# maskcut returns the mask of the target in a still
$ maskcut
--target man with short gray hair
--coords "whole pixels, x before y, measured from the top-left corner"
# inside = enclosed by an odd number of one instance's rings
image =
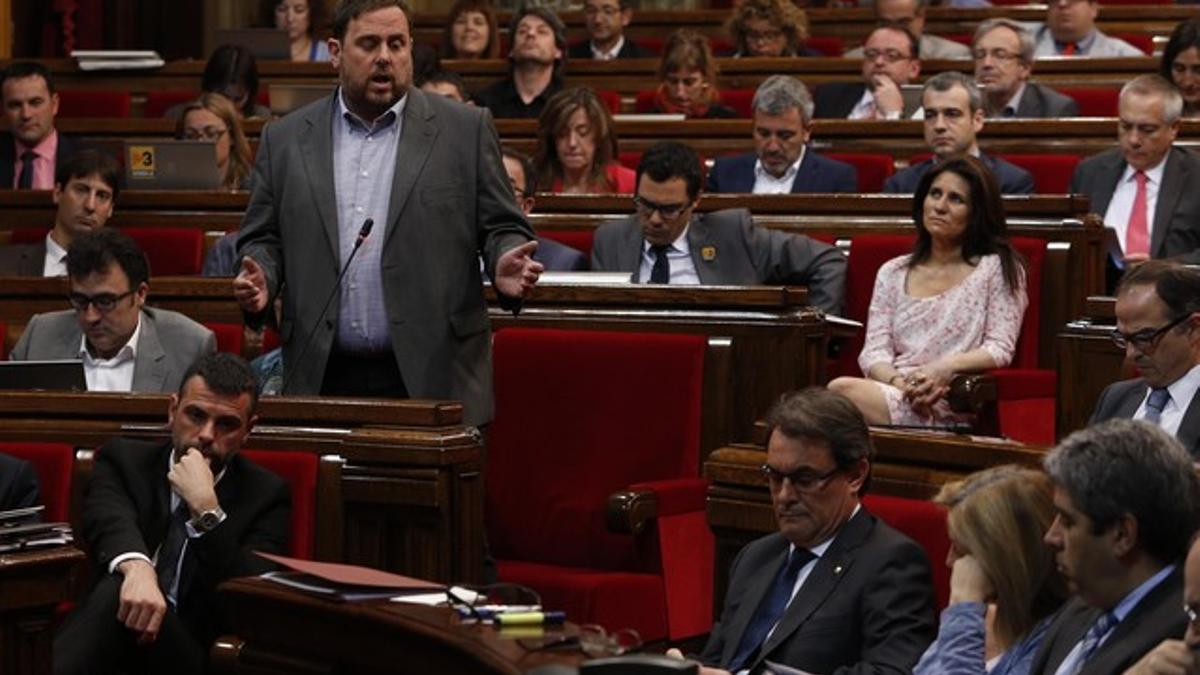
[[[1057,514],[1044,539],[1055,552],[1056,564],[1074,594],[1048,628],[1029,673],[1099,675],[1122,673],[1162,640],[1184,636],[1185,615],[1180,611],[1183,575],[1180,566],[1196,528],[1200,489],[1189,454],[1165,432],[1144,422],[1118,418],[1071,434],[1045,457],[1044,468],[1056,485],[1053,500]]]
[[[1159,75],[1142,75],[1128,82],[1121,90],[1119,104],[1118,147],[1086,159],[1077,166],[1071,184],[1071,192],[1090,196],[1092,212],[1103,214],[1105,226],[1115,231],[1125,262],[1136,263],[1152,258],[1175,258],[1192,264],[1200,263],[1200,157],[1174,146],[1184,103],[1178,89]]]
[[[1044,118],[1069,117],[1078,115],[1078,105],[1073,99],[1043,85],[1029,81],[1034,62],[1034,43],[1031,34],[1018,22],[1005,18],[994,18],[982,22],[975,32],[972,44],[975,80],[985,91],[988,117]]]
[[[717,159],[708,175],[706,191],[712,192],[768,194],[858,192],[857,173],[853,166],[822,157],[806,146],[811,133],[813,101],[804,84],[790,76],[776,75],[770,77],[759,86],[753,99],[755,152]]]
[[[1029,194],[1035,190],[1031,173],[1002,159],[983,154],[978,147],[977,135],[984,125],[983,99],[972,79],[967,75],[954,71],[946,71],[931,78],[925,83],[922,95],[925,139],[934,154],[933,158],[908,167],[888,178],[883,187],[884,193],[913,193],[923,176],[936,164],[952,157],[968,154],[976,157],[991,170],[1003,194]]]

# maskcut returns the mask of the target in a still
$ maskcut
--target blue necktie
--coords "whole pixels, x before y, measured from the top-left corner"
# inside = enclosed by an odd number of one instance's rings
[[[1152,389],[1146,402],[1146,413],[1143,420],[1157,426],[1160,422],[1161,415],[1166,405],[1170,399],[1170,394],[1168,390],[1164,388]]]
[[[1110,631],[1117,622],[1116,616],[1110,612],[1104,612],[1097,618],[1095,622],[1084,636],[1079,656],[1071,671],[1072,675],[1078,673],[1083,667],[1087,661],[1097,650],[1103,637]]]
[[[747,627],[737,650],[726,669],[735,673],[752,661],[752,657],[761,647],[773,627],[778,623],[791,599],[792,593],[800,570],[816,556],[806,549],[795,548],[786,562],[777,572],[774,581]]]

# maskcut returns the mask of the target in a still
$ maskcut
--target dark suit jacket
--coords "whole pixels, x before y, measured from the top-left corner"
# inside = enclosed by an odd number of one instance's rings
[[[1177,258],[1189,264],[1200,264],[1200,159],[1195,154],[1174,146],[1168,155],[1151,228],[1151,258]],[[1071,182],[1071,192],[1087,194],[1091,200],[1091,211],[1102,216],[1106,213],[1117,183],[1127,166],[1119,147],[1084,160],[1077,166]]]
[[[384,300],[394,355],[410,396],[464,401],[466,425],[481,425],[493,417],[489,322],[478,259],[481,253],[491,277],[500,254],[535,237],[519,210],[501,161],[497,136],[486,111],[409,88],[386,222],[376,222],[372,237],[380,237]],[[321,316],[323,301],[333,289],[339,273],[337,197],[334,186],[331,131],[336,92],[267,126],[261,138],[254,171],[253,189],[240,231],[239,255],[251,255],[264,269],[271,298],[283,291],[285,298],[281,331],[289,394],[318,393],[334,341],[340,298],[335,296],[325,316]],[[312,340],[302,363],[299,352]]]
[[[39,277],[43,276],[46,248],[44,240],[33,244],[15,244],[0,247],[0,276]]]
[[[26,461],[0,452],[0,511],[33,506],[40,503],[40,499],[36,474],[32,464]]]
[[[1003,194],[1032,194],[1034,190],[1034,180],[1029,172],[1004,160],[981,153],[980,158],[989,168],[997,180]],[[935,157],[914,165],[910,166],[888,178],[883,185],[883,193],[914,193],[922,177],[935,165]]]
[[[834,82],[822,85],[816,88],[814,99],[814,118],[847,118],[863,95],[866,88],[865,83]]]
[[[656,58],[656,55],[644,49],[626,34],[624,43],[616,55],[616,59]],[[582,59],[592,59],[591,40],[586,40],[568,47],[568,58],[577,60]]]
[[[233,577],[258,574],[273,568],[269,562],[252,554],[253,550],[284,554],[289,532],[290,503],[288,486],[281,478],[236,454],[216,487],[217,497],[228,518],[214,530],[188,542],[179,583],[178,615],[202,644],[209,644],[218,633],[220,610],[216,585]],[[108,575],[108,564],[119,554],[137,552],[152,558],[164,539],[169,525],[170,489],[167,478],[168,458],[172,444],[120,438],[112,440],[99,449],[84,508],[83,528],[98,579]]]
[[[1164,640],[1182,638],[1185,630],[1185,619],[1181,607],[1183,600],[1182,565],[1178,565],[1173,572],[1139,602],[1132,612],[1114,628],[1106,640],[1084,665],[1078,675],[1118,675],[1131,666],[1147,652]],[[1100,610],[1087,605],[1077,598],[1073,598],[1064,606],[1050,626],[1030,669],[1030,674],[1053,675],[1062,662],[1098,617]]]
[[[858,192],[857,173],[854,166],[826,158],[807,148],[792,185],[791,193],[817,193]],[[755,164],[758,158],[754,152],[741,155],[717,159],[708,175],[706,192],[751,193],[755,182]]]
[[[15,180],[14,167],[16,160],[15,140],[10,132],[2,132],[0,136],[0,189],[12,189]],[[59,132],[55,159],[55,163],[61,162],[83,147],[80,143]]]
[[[1032,82],[1027,81],[1019,104],[1016,111],[1016,117],[1023,118],[1044,118],[1073,117],[1079,114],[1078,104],[1074,99],[1046,86]]]
[[[1088,425],[1118,418],[1131,419],[1147,394],[1148,386],[1143,378],[1115,382],[1107,386],[1101,394]],[[1200,459],[1200,396],[1195,396],[1187,407],[1175,438],[1191,453],[1194,459]]]
[[[841,311],[845,289],[845,256],[835,248],[802,235],[794,235],[754,225],[748,209],[729,209],[692,216],[687,235],[690,252],[701,284],[714,285],[803,284],[808,286],[811,304],[835,315]],[[638,216],[603,224],[596,231],[592,252],[592,269],[598,271],[631,272],[636,283],[642,257],[644,240]]]
[[[794,597],[775,630],[752,663],[751,672],[757,672],[765,659],[808,672],[832,674],[909,673],[936,634],[930,565],[923,548],[862,509],[844,525]],[[728,667],[746,628],[789,551],[789,543],[777,532],[749,543],[733,562],[725,605],[700,659],[707,665]]]
[[[537,236],[538,246],[532,258],[544,265],[546,271],[582,271],[590,269],[587,258],[581,251],[551,239]]]

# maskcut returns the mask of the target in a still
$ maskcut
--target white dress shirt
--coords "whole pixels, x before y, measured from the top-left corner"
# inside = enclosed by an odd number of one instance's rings
[[[1127,231],[1137,190],[1136,170],[1127,165],[1124,172],[1118,181],[1104,217],[1105,225],[1115,230],[1122,251],[1126,249]],[[1146,216],[1148,240],[1152,241],[1154,217],[1159,190],[1161,186],[1166,160],[1165,155],[1163,160],[1145,172],[1147,177],[1146,194]]]
[[[889,113],[884,113],[878,111],[872,91],[868,86],[859,101],[851,111],[847,118],[852,120],[869,119],[883,119],[894,120],[901,119],[902,115],[902,111],[897,111]]]
[[[670,269],[669,283],[676,285],[697,285],[701,283],[690,253],[687,239],[688,227],[685,227],[677,239],[667,247],[667,257]],[[643,239],[643,252],[637,283],[649,283],[655,260],[655,256],[651,249],[651,244]]]
[[[1161,413],[1158,425],[1165,432],[1176,437],[1186,411],[1200,388],[1200,365],[1196,365],[1174,382],[1167,386],[1167,390],[1170,396]],[[1141,420],[1146,418],[1150,388],[1146,394],[1134,415],[1132,419]]]
[[[607,61],[616,59],[626,40],[622,35],[610,50],[604,51],[598,49],[594,42],[589,43],[594,60]]]
[[[46,253],[44,258],[43,273],[43,277],[55,277],[67,275],[66,261],[67,251],[56,242],[48,232],[46,237],[45,244]]]
[[[753,194],[790,194],[800,166],[805,156],[806,148],[802,147],[801,152],[797,160],[787,168],[782,176],[777,178],[768,172],[763,166],[761,160],[756,160],[754,169],[755,175],[755,182],[752,190]]]
[[[88,349],[86,334],[82,337],[79,354],[83,362],[88,391],[121,392],[128,392],[132,390],[137,350],[142,322],[140,311],[137,326],[125,345],[120,348],[115,356],[108,359],[93,357]]]

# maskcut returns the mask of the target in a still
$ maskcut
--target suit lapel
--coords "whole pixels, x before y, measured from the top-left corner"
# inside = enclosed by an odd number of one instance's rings
[[[1115,416],[1119,418],[1132,419],[1142,401],[1146,395],[1148,387],[1144,380],[1139,380],[1138,384],[1130,388],[1119,403]]]
[[[1190,170],[1182,161],[1177,151],[1173,147],[1169,152],[1163,174],[1162,183],[1159,190],[1152,226],[1150,250],[1152,257],[1163,257],[1165,242],[1175,208],[1182,195],[1182,189],[1187,180]]]
[[[801,187],[806,185],[811,186],[817,185],[818,175],[811,147],[806,147],[804,151],[804,156],[790,189],[792,193],[802,192]]]
[[[721,260],[717,253],[715,245],[711,242],[709,228],[705,225],[704,216],[694,216],[689,226],[687,235],[688,253],[696,270],[700,284],[705,285],[717,284],[722,277],[720,273]],[[706,248],[710,248],[713,254],[710,260],[704,260],[704,255],[697,255]]]
[[[787,559],[789,548],[787,540],[780,537],[779,541],[781,548],[769,559],[768,563],[754,578],[752,582],[746,589],[745,597],[754,601],[741,603],[736,614],[732,619],[731,625],[738,627],[736,634],[724,646],[721,663],[726,665],[731,661],[742,641],[744,633],[772,585],[781,568]]]
[[[165,361],[166,355],[158,335],[155,322],[149,311],[143,310],[132,384],[132,391],[144,391],[157,392],[162,391],[166,376]]]
[[[1106,213],[1109,205],[1124,172],[1126,165],[1122,156],[1119,151],[1108,157],[1102,169],[1103,173],[1097,183],[1101,190],[1094,195],[1091,211],[1102,216]]]
[[[340,92],[338,87],[328,100],[328,104],[317,107],[307,120],[309,128],[298,140],[308,181],[309,194],[313,197],[314,207],[323,225],[334,260],[340,260],[335,179],[333,172],[333,146],[332,142],[334,114],[337,109]]]
[[[421,174],[439,131],[433,120],[435,115],[421,91],[410,88],[404,110],[403,124],[396,156],[396,163],[391,190],[387,220],[383,243],[385,245],[393,232],[412,190]]]
[[[756,180],[755,167],[757,159],[756,154],[742,155],[742,157],[733,168],[735,169],[732,173],[733,181],[732,192],[743,193],[751,193]]]
[[[1184,415],[1176,435],[1177,439],[1194,458],[1200,457],[1200,391],[1192,399]]]

